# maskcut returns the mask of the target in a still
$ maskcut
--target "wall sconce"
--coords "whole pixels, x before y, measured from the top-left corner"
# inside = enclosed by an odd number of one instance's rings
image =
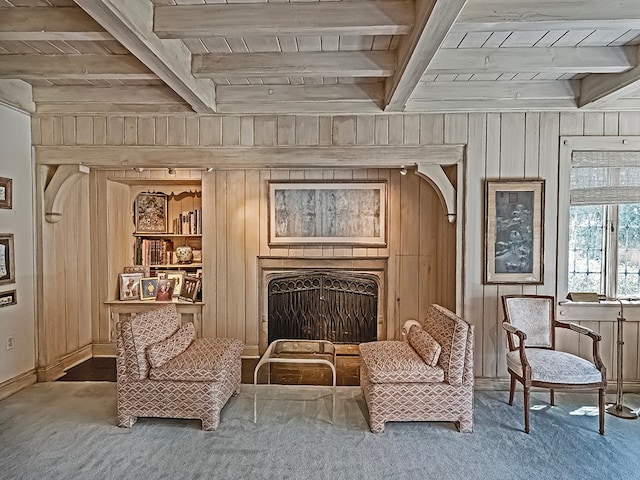
[[[402,165],[400,170],[400,174],[403,175],[407,175],[408,171],[406,167],[403,165]]]
[[[206,172],[212,172],[214,169],[212,167],[208,167],[206,170]]]
[[[135,167],[131,168],[136,172],[139,173],[144,171],[144,168],[140,167]]]
[[[176,172],[174,168],[168,168],[168,174],[171,175],[175,175]]]

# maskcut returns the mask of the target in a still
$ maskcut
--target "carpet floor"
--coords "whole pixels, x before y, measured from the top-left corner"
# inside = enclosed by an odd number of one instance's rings
[[[606,436],[597,434],[596,395],[557,394],[555,407],[548,406],[546,393],[532,395],[531,435],[524,434],[521,393],[512,408],[507,403],[507,392],[476,392],[474,434],[460,434],[451,423],[388,423],[383,435],[369,432],[367,410],[358,387],[338,387],[333,425],[331,421],[331,388],[295,386],[260,386],[257,395],[257,424],[254,420],[254,386],[244,384],[240,396],[231,399],[223,410],[220,427],[214,432],[203,432],[197,420],[161,419],[141,419],[130,429],[116,427],[116,385],[111,382],[52,382],[35,384],[0,402],[0,479],[9,479],[320,479],[530,479],[640,479],[640,420],[625,420],[606,415]],[[640,403],[640,395],[625,395],[625,403],[636,409]]]

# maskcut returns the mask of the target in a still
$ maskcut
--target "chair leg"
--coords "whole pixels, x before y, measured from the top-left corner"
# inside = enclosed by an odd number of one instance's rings
[[[525,423],[524,430],[527,435],[530,431],[529,418],[529,404],[530,388],[526,386],[524,386],[524,409]]]
[[[554,398],[554,390],[552,389],[550,389],[550,405],[553,406],[555,405]]]
[[[600,390],[599,388],[599,433],[604,436],[604,428],[605,406],[605,389],[601,388]]]
[[[515,377],[511,374],[510,381],[510,388],[509,401],[509,405],[513,405],[515,391],[516,381]]]

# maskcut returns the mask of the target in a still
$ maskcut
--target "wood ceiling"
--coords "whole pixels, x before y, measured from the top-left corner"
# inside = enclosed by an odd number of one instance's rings
[[[160,113],[189,112],[231,114],[500,111],[640,110],[640,0],[627,0],[347,0],[339,1],[297,0],[57,0],[0,0],[0,96],[44,113]]]

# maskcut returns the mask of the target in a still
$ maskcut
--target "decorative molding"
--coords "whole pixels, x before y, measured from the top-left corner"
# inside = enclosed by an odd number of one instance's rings
[[[51,180],[45,188],[44,195],[44,205],[45,219],[50,223],[57,223],[62,217],[62,204],[66,194],[74,183],[82,177],[91,171],[86,165],[59,165]]]
[[[457,203],[456,190],[451,182],[443,170],[441,165],[428,164],[422,163],[417,163],[416,174],[431,184],[438,194],[447,212],[448,221],[453,224],[456,219],[456,205]]]
[[[66,370],[83,362],[91,358],[92,356],[92,345],[90,344],[64,356],[60,360],[53,364],[37,368],[36,370],[38,382],[53,381],[64,376]]]

